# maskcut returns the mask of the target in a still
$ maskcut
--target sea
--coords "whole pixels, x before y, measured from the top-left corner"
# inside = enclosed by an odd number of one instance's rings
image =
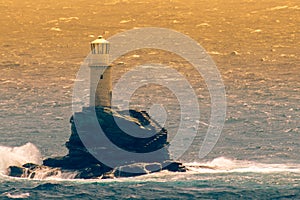
[[[252,0],[169,0],[165,1],[153,0],[111,0],[97,1],[79,0],[75,2],[70,0],[54,1],[44,0],[36,1],[2,0],[0,4],[0,132],[0,199],[254,199],[300,199],[300,57],[299,53],[300,37],[300,3],[295,0],[268,0],[264,1]],[[69,120],[73,112],[73,98],[74,86],[79,80],[77,76],[90,50],[89,43],[102,34],[106,39],[125,31],[145,27],[156,27],[169,29],[182,33],[202,46],[215,64],[222,80],[226,94],[226,115],[223,128],[211,151],[203,157],[198,157],[209,126],[212,113],[212,97],[205,80],[186,60],[173,53],[157,49],[142,49],[129,52],[113,62],[112,82],[115,86],[122,76],[139,66],[152,66],[148,63],[163,64],[177,70],[188,82],[195,93],[199,106],[200,115],[196,126],[186,127],[197,132],[192,141],[181,141],[189,144],[182,155],[175,158],[187,167],[187,172],[172,172],[164,171],[136,177],[101,180],[97,179],[88,180],[74,179],[72,174],[60,174],[50,177],[41,175],[34,179],[7,177],[8,166],[20,166],[29,162],[40,164],[44,158],[67,155],[67,150],[64,145],[70,136],[70,127]],[[165,119],[163,123],[169,134],[168,140],[172,142],[176,136],[180,122],[190,118],[181,118],[181,106],[175,94],[164,85],[152,84],[144,84],[145,80],[133,76],[131,81],[141,85],[130,98],[130,109],[145,110],[155,115],[155,111],[163,113]],[[177,78],[167,76],[163,79],[170,81]],[[183,87],[179,83],[177,88]],[[187,101],[191,97],[186,95]]]

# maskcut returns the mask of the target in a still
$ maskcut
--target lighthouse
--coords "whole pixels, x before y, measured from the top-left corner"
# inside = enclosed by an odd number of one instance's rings
[[[101,36],[97,39],[91,42],[91,53],[89,58],[90,78],[90,107],[98,106],[107,107],[111,107],[112,88],[111,73],[111,66],[109,66],[109,53],[110,45],[108,41]]]

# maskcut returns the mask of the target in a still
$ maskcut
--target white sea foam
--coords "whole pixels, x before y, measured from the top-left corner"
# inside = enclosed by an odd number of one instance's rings
[[[177,180],[183,178],[188,174],[199,174],[222,173],[281,173],[285,172],[294,173],[300,173],[300,164],[268,164],[252,162],[252,161],[230,159],[224,157],[220,157],[210,161],[201,163],[201,162],[186,163],[182,164],[187,167],[188,171],[185,173],[177,173],[165,171],[146,175],[139,177],[104,180],[95,179],[91,180],[82,180],[74,179],[77,173],[76,171],[72,172],[63,172],[58,168],[42,168],[35,170],[35,174],[34,179],[42,180],[73,181],[85,182],[114,181],[126,181],[164,181],[170,179],[175,179]],[[0,174],[5,175],[9,166],[21,166],[26,163],[42,164],[42,157],[40,152],[36,146],[31,143],[28,143],[19,147],[12,147],[0,146]]]
[[[38,180],[65,180],[74,179],[77,174],[77,172],[76,171],[72,172],[62,172],[61,169],[57,168],[39,168],[41,169],[36,169],[33,173],[35,174],[33,179]],[[31,174],[28,176],[31,177]]]
[[[4,196],[5,194],[8,198],[15,199],[22,199],[30,197],[30,193],[24,193],[18,194],[4,193]]]
[[[203,163],[187,163],[183,164],[192,172],[201,173],[232,173],[237,172],[244,173],[248,172],[259,173],[270,173],[285,172],[300,173],[300,165],[298,164],[270,164],[258,163],[250,161],[240,160],[236,160],[223,157],[219,157],[211,161]]]
[[[28,143],[24,145],[19,147],[12,147],[0,146],[0,173],[5,174],[7,173],[7,170],[9,166],[22,166],[22,165],[27,163],[42,164],[42,157],[40,152],[36,146],[31,143]]]
[[[21,167],[23,165],[27,163],[31,163],[41,165],[42,163],[42,156],[39,150],[35,145],[31,143],[28,143],[24,145],[19,147],[14,147],[0,146],[0,174],[5,175],[7,175],[9,166],[17,166]],[[63,172],[58,168],[39,168],[34,171],[35,174],[34,179],[40,180],[44,179],[51,180],[57,180],[62,179],[60,180],[74,179],[77,173],[78,172]],[[31,175],[32,174],[27,175],[30,177]]]

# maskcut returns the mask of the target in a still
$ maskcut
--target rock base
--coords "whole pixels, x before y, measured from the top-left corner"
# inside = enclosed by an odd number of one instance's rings
[[[168,144],[167,139],[167,130],[151,119],[147,113],[133,110],[125,111],[116,111],[107,107],[99,107],[93,108],[84,108],[82,112],[74,114],[70,119],[71,127],[71,135],[66,145],[69,151],[67,155],[62,157],[50,158],[44,160],[42,166],[28,163],[21,167],[13,166],[9,167],[9,176],[34,178],[41,177],[38,173],[43,172],[45,176],[56,176],[63,173],[68,174],[72,173],[73,178],[88,179],[102,179],[124,177],[129,177],[147,174],[163,170],[167,170],[175,172],[183,172],[187,170],[182,164],[171,160],[167,148]],[[133,157],[125,157],[120,154],[116,153],[117,151],[108,147],[106,143],[111,143],[118,148],[128,152],[141,154],[159,151],[160,153],[150,158],[146,156],[144,160]],[[95,157],[99,156],[108,162],[117,163],[112,167],[106,165]],[[99,136],[99,125],[108,140],[108,142]]]

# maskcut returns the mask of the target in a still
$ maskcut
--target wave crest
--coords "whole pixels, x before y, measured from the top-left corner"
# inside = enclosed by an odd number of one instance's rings
[[[30,143],[26,143],[25,145],[17,147],[14,147],[0,146],[0,173],[5,174],[7,174],[7,170],[9,166],[19,166],[19,167],[27,163],[42,164],[42,156],[39,150],[34,144]]]
[[[231,159],[223,157],[220,157],[204,163],[184,163],[184,165],[188,167],[189,170],[193,172],[204,173],[228,173],[232,172],[232,173],[236,172],[241,173],[247,172],[260,173],[266,173],[285,172],[300,173],[300,165],[298,164],[273,164],[257,163],[252,161]]]

